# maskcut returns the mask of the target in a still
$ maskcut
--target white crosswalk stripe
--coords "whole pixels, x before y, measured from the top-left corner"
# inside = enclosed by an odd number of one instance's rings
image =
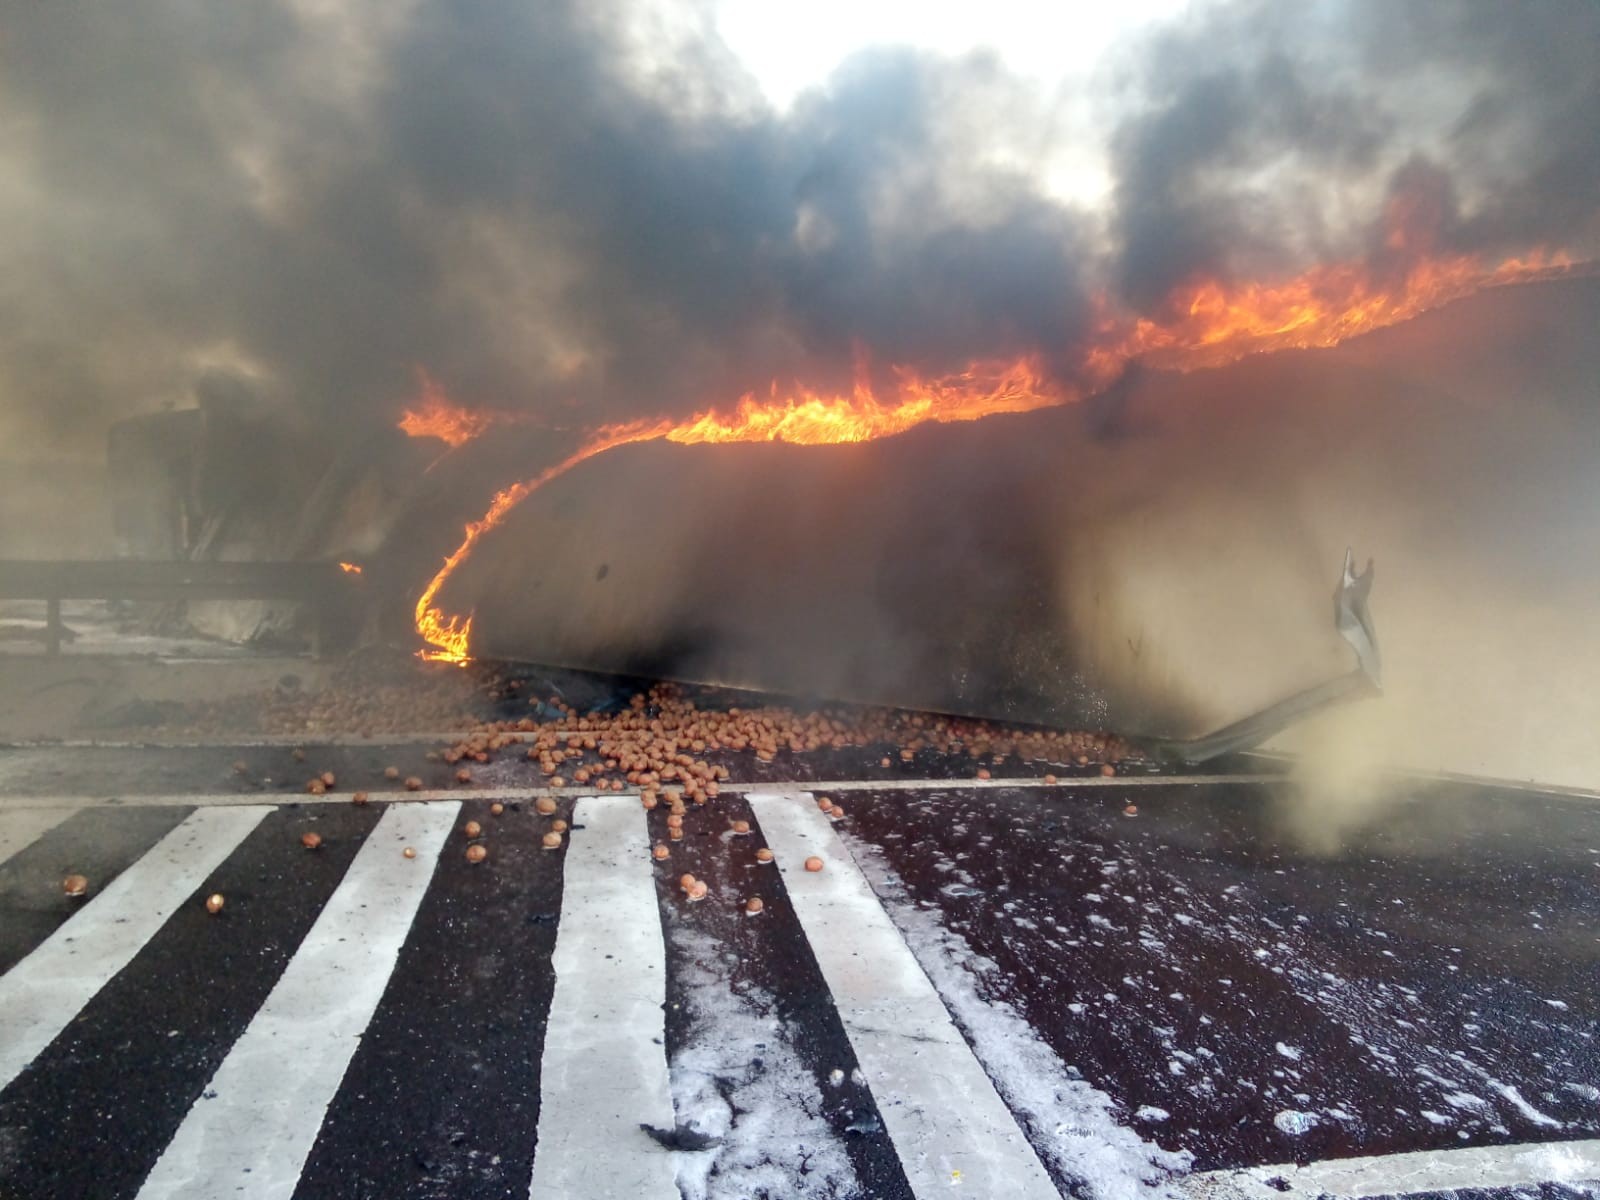
[[[460,806],[455,802],[392,806],[373,830],[267,1000],[228,1055],[138,1193],[143,1200],[194,1200],[246,1196],[259,1200],[291,1196],[336,1089],[383,992]],[[414,860],[400,858],[405,844],[416,848]]]
[[[1060,1195],[916,960],[810,793],[752,794],[749,801],[782,871],[784,882],[912,1188],[919,1198],[946,1194],[957,1184],[968,1194],[1031,1200],[1055,1200]],[[812,855],[823,859],[823,870],[809,873],[802,864]]]
[[[74,809],[62,807],[48,808],[19,808],[6,814],[6,819],[0,822],[0,865],[74,814]]]
[[[553,959],[556,980],[541,1066],[542,1098],[530,1196],[536,1199],[623,1200],[678,1197],[673,1161],[639,1129],[640,1122],[671,1129],[674,1116],[664,1047],[665,953],[644,813],[632,798],[588,798],[578,801],[566,864],[561,923]]]
[[[239,844],[272,809],[258,806],[197,810],[0,979],[0,1089],[11,1082],[72,1020],[105,984],[125,966],[193,891]]]

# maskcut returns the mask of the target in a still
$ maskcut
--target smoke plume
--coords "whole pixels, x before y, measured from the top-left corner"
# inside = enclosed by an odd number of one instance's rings
[[[953,60],[891,47],[863,51],[784,112],[775,111],[716,34],[710,10],[692,5],[281,0],[240,10],[193,0],[132,0],[118,5],[10,4],[0,16],[0,431],[15,455],[98,454],[111,419],[188,400],[202,373],[226,369],[307,415],[335,442],[393,422],[424,367],[456,397],[571,425],[722,404],[776,380],[838,387],[862,364],[943,371],[973,358],[1032,353],[1066,371],[1101,298],[1154,313],[1186,279],[1258,276],[1356,252],[1381,263],[1440,248],[1510,249],[1593,240],[1600,168],[1595,128],[1600,11],[1585,0],[1512,6],[1494,2],[1213,3],[1126,45],[1093,77],[1046,95],[984,53]],[[1062,199],[1045,169],[1065,146],[1102,151],[1111,182],[1106,205]]]

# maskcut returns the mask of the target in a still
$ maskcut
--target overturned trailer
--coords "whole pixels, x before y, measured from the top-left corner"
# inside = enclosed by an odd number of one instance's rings
[[[836,446],[636,444],[600,454],[535,491],[483,537],[435,597],[445,615],[472,619],[470,653],[1117,732],[1162,746],[1221,732],[1247,741],[1320,702],[1372,693],[1378,666],[1362,578],[1334,579],[1347,546],[1385,565],[1377,616],[1385,638],[1384,700],[1295,738],[1300,745],[1359,727],[1357,740],[1418,766],[1592,783],[1595,630],[1594,405],[1600,282],[1589,278],[1489,292],[1330,349],[1279,352],[1188,375],[1151,370],[1086,403]],[[438,460],[385,549],[385,569],[408,588],[399,622],[497,489],[535,477],[576,450],[578,439],[521,427],[496,429]]]
[[[1367,604],[1372,568],[1358,575],[1349,556],[1337,578],[1338,550],[1305,552],[1305,530],[1263,517],[1227,561],[1199,545],[1176,552],[1195,514],[1189,507],[1131,504],[1128,474],[1158,467],[1145,446],[1106,434],[1104,411],[1068,409],[916,430],[898,438],[835,446],[641,444],[599,455],[529,496],[476,546],[441,596],[448,610],[472,615],[472,654],[1008,720],[1114,731],[1164,758],[1198,760],[1261,741],[1317,707],[1378,690],[1377,642]],[[520,433],[532,463],[564,450]]]

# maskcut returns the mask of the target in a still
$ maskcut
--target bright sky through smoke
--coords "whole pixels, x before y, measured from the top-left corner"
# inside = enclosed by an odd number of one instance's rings
[[[1013,72],[1051,87],[1088,71],[1117,39],[1182,9],[1186,0],[1130,0],[1110,6],[1083,3],[1041,4],[1034,0],[991,0],[982,4],[904,0],[806,0],[720,0],[714,18],[718,32],[755,77],[769,101],[786,109],[800,92],[823,81],[842,60],[864,47],[902,44],[954,57],[976,50],[994,51]]]
[[[713,19],[715,30],[754,78],[765,98],[780,110],[788,110],[805,90],[821,85],[851,55],[870,47],[905,46],[953,58],[975,53],[994,54],[1008,71],[1050,93],[1067,96],[1077,83],[1079,92],[1104,55],[1121,40],[1182,11],[1188,0],[1126,0],[1119,4],[1041,4],[1033,0],[995,0],[982,4],[904,0],[808,0],[718,0]],[[1089,139],[1069,137],[1023,167],[1039,177],[1049,194],[1088,206],[1104,203],[1113,181],[1101,146]]]

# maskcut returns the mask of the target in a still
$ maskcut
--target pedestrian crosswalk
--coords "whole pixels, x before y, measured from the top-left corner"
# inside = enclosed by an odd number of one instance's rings
[[[357,1058],[387,996],[412,984],[396,974],[411,941],[450,932],[414,927],[446,854],[462,850],[463,804],[455,800],[391,803],[376,822],[330,835],[326,849],[347,856],[309,926],[272,932],[269,909],[295,890],[302,865],[324,866],[296,834],[321,809],[349,824],[351,806],[252,805],[196,808],[114,879],[95,881],[94,892],[0,980],[0,1124],[57,1123],[74,1098],[51,1087],[66,1065],[93,1068],[105,1144],[80,1148],[139,1165],[101,1179],[96,1195],[176,1198],[345,1196],[350,1174],[329,1166],[322,1136],[368,1096],[348,1094]],[[665,1018],[668,966],[658,883],[683,863],[653,861],[647,815],[632,798],[594,796],[572,804],[567,846],[525,860],[523,875],[561,871],[547,1012],[524,1015],[538,1053],[539,1097],[518,1170],[490,1172],[496,1185],[477,1190],[469,1174],[449,1195],[501,1195],[507,1176],[520,1176],[519,1195],[580,1197],[678,1197],[680,1156],[716,1153],[697,1144],[692,1120],[674,1112]],[[805,794],[762,796],[754,802],[757,841],[768,823],[783,876],[769,870],[764,891],[792,890],[804,935],[812,939],[869,1088],[878,1089],[879,1135],[900,1159],[901,1178],[856,1195],[925,1196],[960,1184],[964,1195],[1058,1195],[881,909],[877,906],[830,825]],[[214,1030],[171,1011],[197,999],[163,994],[160,958],[197,936],[252,952],[272,945],[281,959],[274,981],[249,1014]],[[0,1196],[80,1195],[83,1180],[31,1169],[26,1157],[49,1143],[42,1129],[0,1149]],[[74,816],[8,812],[8,859],[46,850],[39,840]],[[120,1110],[118,1079],[148,1071],[167,1080],[157,1112]],[[388,1080],[398,1091],[425,1095],[455,1069],[416,1044],[417,1075]],[[233,884],[219,914],[198,915],[235,854],[250,859],[256,887]],[[770,1194],[809,1195],[805,1159],[773,1145],[771,1171],[793,1183]],[[145,1029],[112,1045],[96,1031],[113,992],[124,1033],[131,1017]],[[868,976],[893,966],[894,994],[872,997]],[[808,874],[798,864],[814,851],[826,854],[832,873]],[[482,1003],[463,991],[462,1022],[471,1022]],[[110,838],[121,813],[91,814]],[[207,990],[224,996],[233,984],[227,976],[210,979]],[[519,832],[529,846],[540,823],[529,820]],[[739,906],[744,898],[725,893],[713,902]],[[180,941],[162,940],[178,925],[187,926]],[[511,871],[499,886],[516,888],[520,873]],[[142,978],[143,995],[124,984]]]
[[[236,1042],[166,1148],[138,1194],[141,1200],[176,1200],[245,1194],[267,1200],[292,1196],[326,1110],[378,1002],[460,806],[449,802],[391,806],[368,838],[258,1013]],[[412,848],[414,857],[395,860],[394,851],[400,844]]]
[[[236,808],[197,810],[0,980],[0,1088],[9,1083],[130,960],[144,942],[154,935],[214,867],[227,857],[270,810],[262,805]]]
[[[1067,1113],[1070,1135],[1042,1148],[1037,1104],[1020,1120],[995,1042],[1017,1018],[999,1013],[983,1037],[980,992],[933,970],[851,845],[806,791],[772,791],[735,802],[750,831],[734,829],[730,814],[694,809],[684,840],[630,796],[581,796],[541,815],[527,797],[423,799],[372,805],[297,803],[68,811],[19,807],[0,812],[0,929],[15,911],[29,916],[0,937],[0,1113],[0,1199],[112,1198],[529,1197],[611,1198],[862,1197],[868,1200],[1226,1195],[1279,1184],[1234,1172],[1186,1176],[1129,1128],[1096,1128]],[[1061,1144],[1120,1138],[1120,1160],[1146,1164],[1105,1178],[1062,1158]],[[107,865],[83,900],[61,896],[58,873],[79,859]],[[706,901],[691,901],[677,882],[686,870],[711,883]],[[569,826],[559,847],[542,844],[557,819]],[[1575,1171],[1594,1146],[1565,1144]],[[708,1055],[704,1039],[721,1027],[728,1041]],[[1393,1180],[1375,1159],[1370,1187]],[[804,1121],[784,1120],[783,1105],[805,1109]]]

